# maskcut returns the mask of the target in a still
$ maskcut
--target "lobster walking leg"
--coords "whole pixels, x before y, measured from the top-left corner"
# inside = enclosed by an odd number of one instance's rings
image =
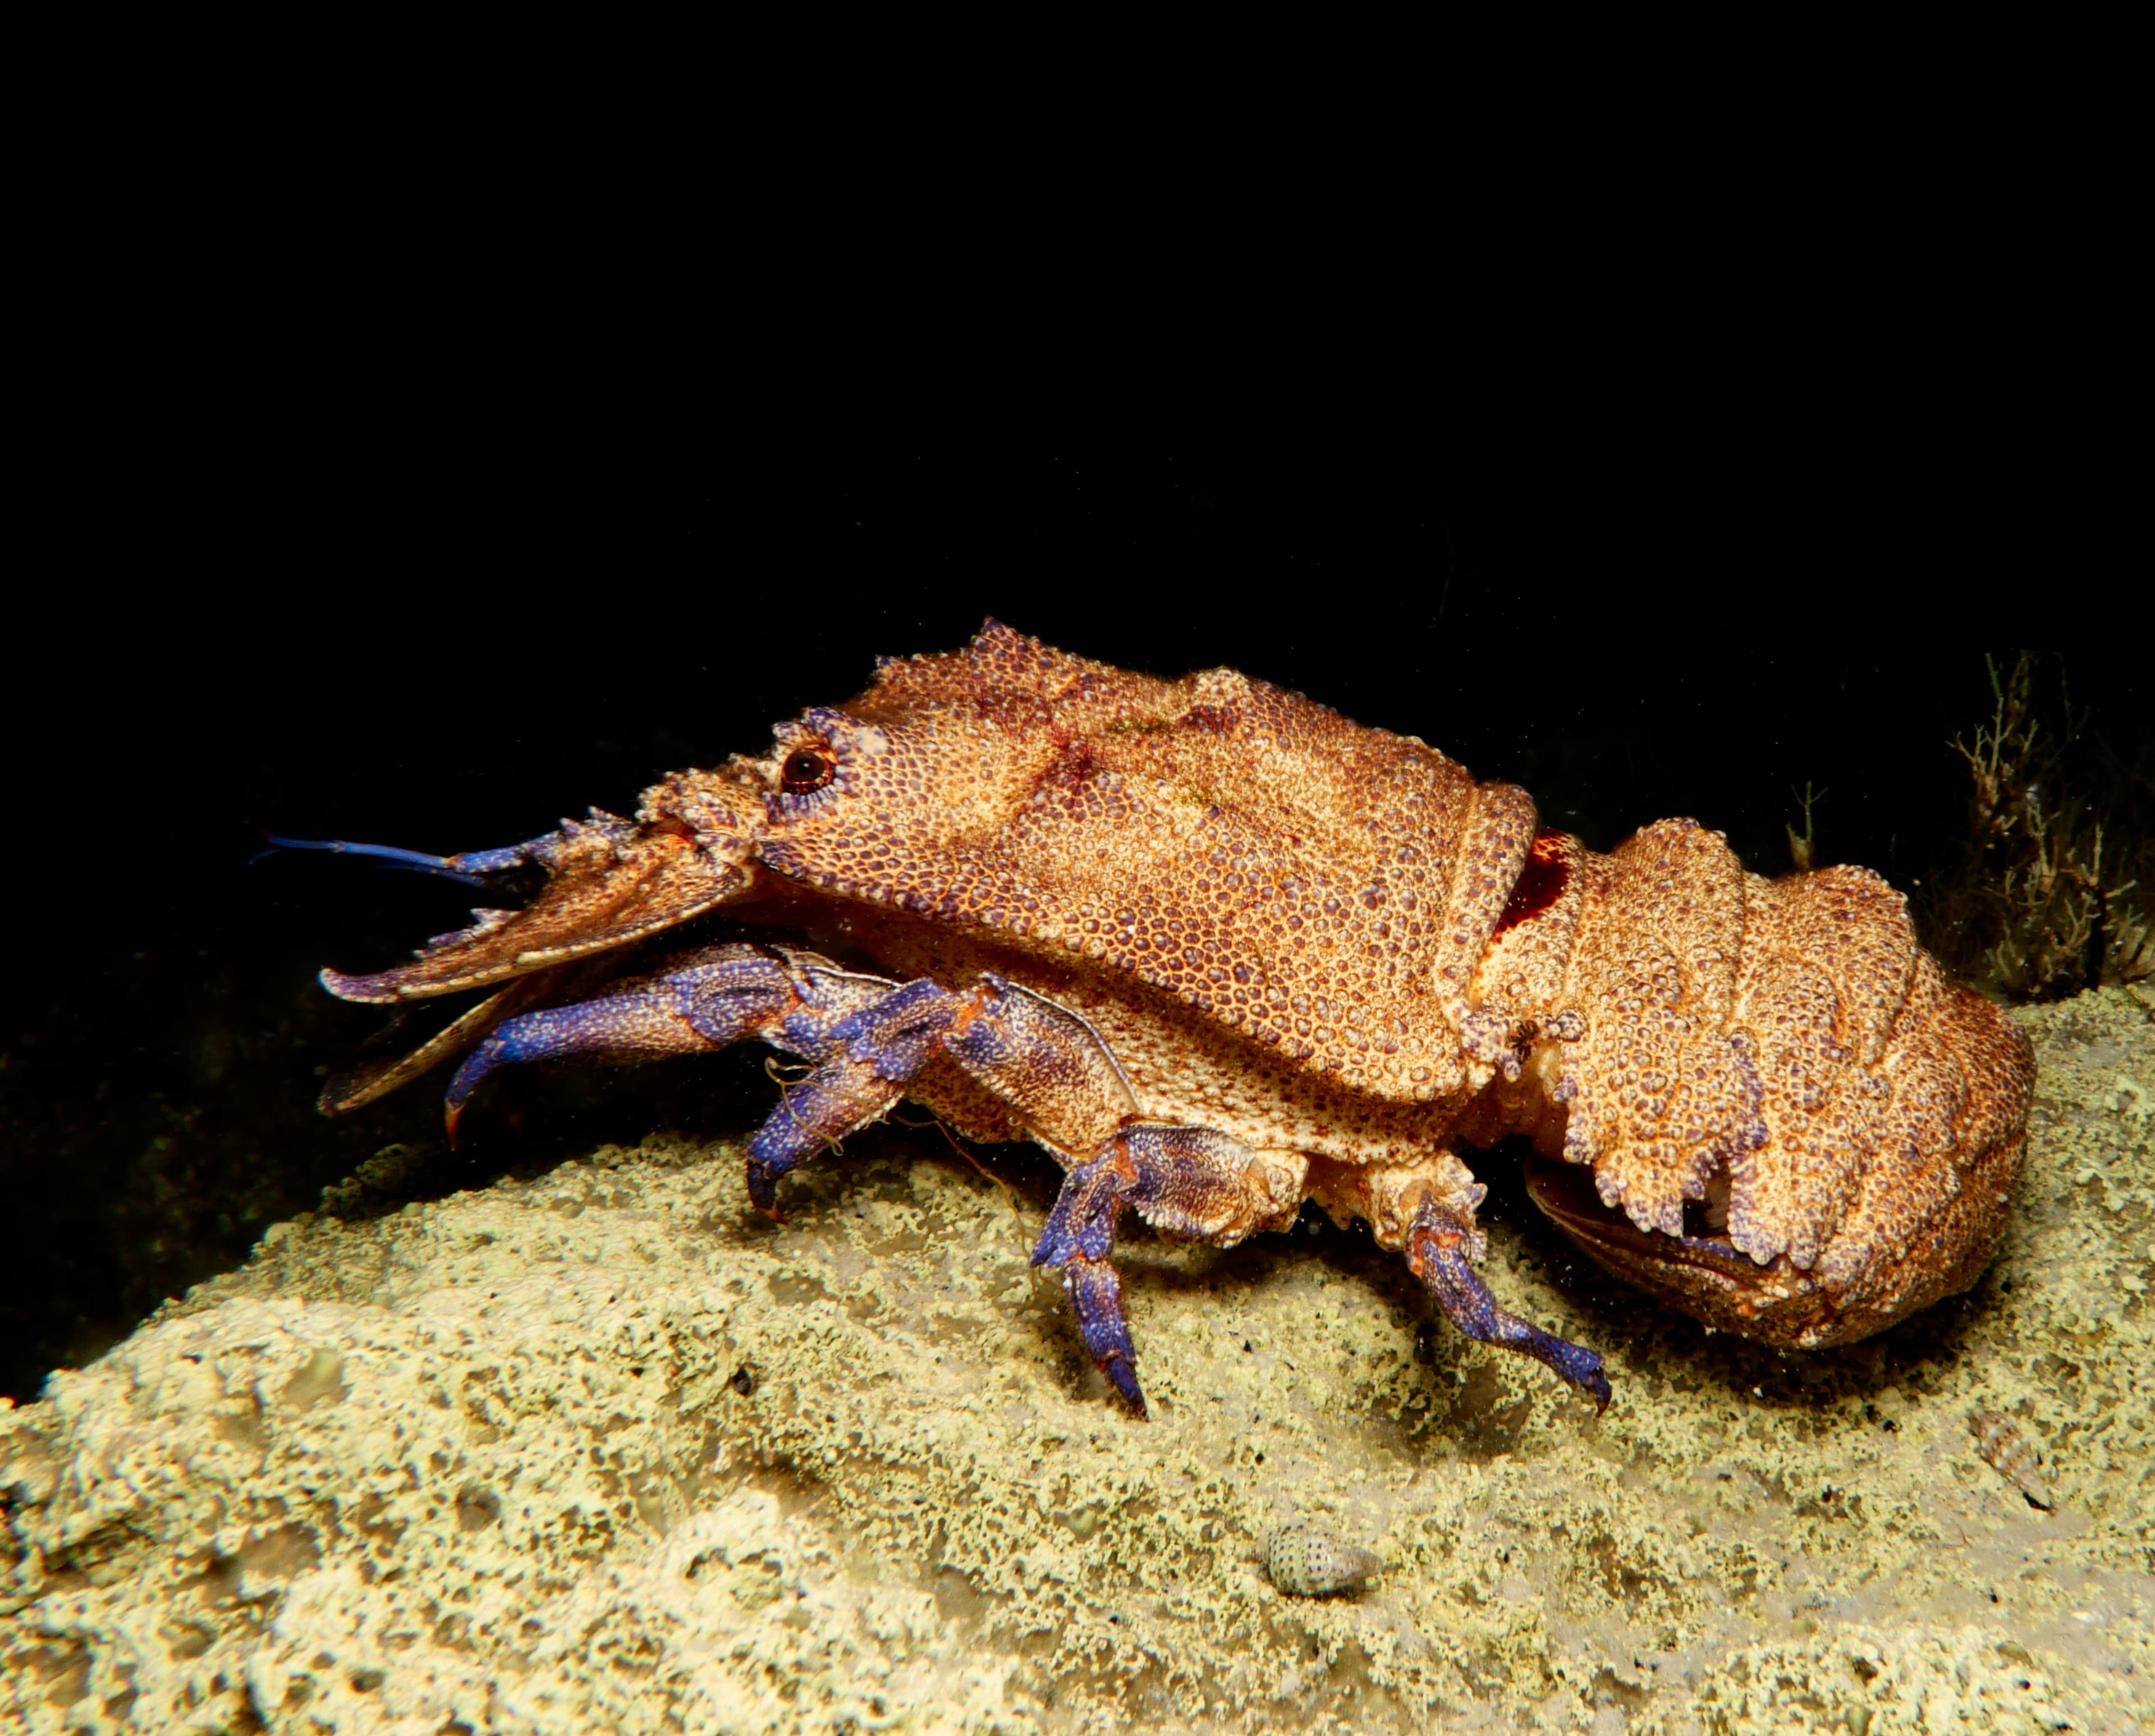
[[[750,1145],[750,1195],[765,1211],[774,1210],[776,1180],[805,1157],[888,1108],[934,1055],[946,1056],[1006,1103],[1035,1138],[1073,1165],[1032,1257],[1032,1264],[1062,1272],[1083,1341],[1101,1370],[1141,1416],[1146,1411],[1118,1277],[1109,1260],[1115,1222],[1127,1207],[1168,1232],[1225,1245],[1291,1216],[1300,1198],[1301,1165],[1265,1162],[1257,1153],[1210,1129],[1139,1124],[1134,1099],[1118,1063],[1088,1023],[1074,1012],[989,974],[968,993],[950,993],[924,980],[907,985],[832,1029],[828,1058],[775,1110]]]
[[[1155,1226],[1177,1235],[1229,1246],[1280,1210],[1283,1191],[1271,1185],[1258,1155],[1221,1133],[1201,1128],[1139,1124],[1118,1130],[1096,1159],[1070,1171],[1031,1257],[1031,1264],[1062,1272],[1083,1340],[1101,1370],[1142,1417],[1146,1407],[1134,1369],[1136,1354],[1124,1312],[1119,1278],[1109,1260],[1116,1222],[1125,1208],[1133,1208]]]
[[[897,988],[830,1027],[827,1039],[828,1057],[807,1078],[789,1089],[750,1141],[747,1155],[749,1192],[758,1208],[777,1217],[776,1190],[779,1180],[820,1146],[830,1145],[889,1109],[938,1050],[938,1039],[972,1008],[971,1001],[924,978]]]
[[[452,1141],[463,1111],[480,1083],[501,1068],[529,1063],[577,1058],[624,1063],[718,1050],[752,1037],[815,1061],[824,1057],[836,1028],[849,1015],[888,995],[895,984],[844,971],[812,954],[737,943],[714,947],[677,960],[665,974],[607,996],[530,1012],[504,1022],[467,1056],[448,1087],[444,1104]]]
[[[1598,1410],[1605,1410],[1612,1394],[1600,1355],[1544,1332],[1499,1307],[1471,1262],[1482,1237],[1471,1223],[1440,1206],[1426,1204],[1415,1221],[1408,1241],[1408,1262],[1456,1328],[1472,1339],[1530,1355],[1593,1397]]]

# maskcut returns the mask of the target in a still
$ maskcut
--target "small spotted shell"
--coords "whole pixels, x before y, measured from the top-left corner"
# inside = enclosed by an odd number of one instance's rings
[[[1291,1523],[1272,1531],[1265,1540],[1265,1562],[1272,1584],[1284,1594],[1303,1596],[1324,1595],[1358,1588],[1363,1581],[1383,1571],[1383,1560],[1372,1551],[1346,1544],[1328,1533],[1303,1523]]]
[[[2040,1461],[2033,1447],[2014,1421],[1994,1411],[1978,1409],[1968,1412],[1968,1421],[1978,1455],[2019,1487],[2029,1500],[2047,1511],[2055,1506],[2053,1496],[2040,1474]]]

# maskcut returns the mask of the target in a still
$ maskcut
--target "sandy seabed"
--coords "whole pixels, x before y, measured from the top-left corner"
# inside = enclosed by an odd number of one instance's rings
[[[1119,1258],[1154,1421],[1134,1421],[1083,1363],[1057,1281],[1027,1267],[1042,1201],[962,1164],[935,1134],[816,1166],[788,1184],[784,1227],[755,1216],[735,1144],[648,1143],[369,1221],[279,1224],[243,1268],[200,1288],[37,1403],[0,1414],[0,1730],[318,1733],[1245,1730],[1708,1732],[2155,1729],[2155,1429],[2148,1284],[2155,1276],[2155,1021],[2125,992],[2018,1012],[2042,1063],[2027,1168],[2003,1253],[1978,1288],[1866,1344],[1806,1357],[1714,1335],[1575,1267],[1550,1231],[1496,1222],[1487,1276],[1508,1306],[1609,1355],[1617,1400],[1602,1418],[1536,1365],[1433,1329],[1402,1263],[1351,1235],[1297,1233],[1224,1252],[1133,1239]],[[1286,1598],[1257,1563],[1267,1530],[1300,1519],[1377,1550],[1387,1570],[1359,1597]],[[2040,1453],[2057,1508],[2041,1513],[1973,1450],[1968,1411],[2009,1415]]]

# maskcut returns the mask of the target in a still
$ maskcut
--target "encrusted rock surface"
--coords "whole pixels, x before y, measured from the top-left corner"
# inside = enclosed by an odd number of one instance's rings
[[[1518,1198],[1492,1228],[1492,1283],[1511,1306],[1610,1354],[1617,1401],[1600,1420],[1536,1366],[1431,1329],[1404,1269],[1352,1235],[1300,1232],[1224,1253],[1133,1239],[1122,1262],[1154,1422],[1133,1422],[1080,1361],[1059,1287],[1026,1265],[1047,1198],[1039,1171],[996,1185],[931,1135],[868,1139],[790,1183],[783,1228],[750,1211],[737,1149],[667,1139],[366,1222],[280,1225],[254,1256],[0,1425],[0,1729],[313,1732],[859,1731],[1390,1729],[1773,1732],[2155,1728],[2155,1446],[2147,1285],[2155,1271],[2155,1022],[2125,993],[2023,1012],[2043,1063],[2030,1166],[2004,1253],[1978,1289],[1865,1344],[1805,1358],[1709,1334],[1578,1268]],[[1298,1520],[1373,1544],[1386,1570],[1359,1598],[1283,1598],[1256,1559],[1268,1531]],[[2045,1515],[1975,1454],[1970,1409],[2010,1416],[2040,1454],[2058,1509]]]

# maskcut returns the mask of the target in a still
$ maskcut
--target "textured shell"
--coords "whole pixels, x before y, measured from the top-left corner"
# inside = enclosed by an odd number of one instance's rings
[[[1967,1419],[1979,1456],[2013,1482],[2034,1504],[2048,1511],[2055,1506],[2053,1496],[2040,1472],[2040,1460],[2034,1448],[2017,1424],[1995,1410],[1978,1409],[1970,1411]]]
[[[1586,1027],[1565,1051],[1554,1098],[1569,1106],[1560,1155],[1593,1174],[1591,1190],[1559,1177],[1535,1187],[1536,1201],[1604,1265],[1708,1323],[1774,1342],[1815,1348],[1860,1338],[1974,1282],[1996,1245],[2024,1141],[2035,1069],[2028,1040],[1998,1008],[1950,983],[1917,944],[1902,895],[1868,870],[1842,866],[1774,882],[1745,872],[1721,836],[1683,820],[1647,827],[1609,856],[1573,858],[1583,908],[1561,994]],[[1719,1246],[1687,1232],[1686,1206],[1712,1203],[1717,1185],[1727,1188]]]
[[[1144,982],[1344,1088],[1396,1101],[1429,1101],[1459,1089],[1465,1076],[1446,1003],[1459,1006],[1536,832],[1532,799],[1511,785],[1479,785],[1465,768],[1418,740],[1364,728],[1308,699],[1221,668],[1170,683],[1085,661],[994,627],[963,653],[885,661],[872,689],[845,708],[813,710],[781,733],[762,776],[802,745],[832,751],[838,771],[828,790],[773,801],[759,853],[767,868],[832,894],[919,913],[1066,962],[1083,960]]]
[[[1298,1522],[1278,1528],[1266,1538],[1265,1559],[1268,1574],[1276,1589],[1289,1595],[1322,1596],[1354,1590],[1383,1571],[1382,1558],[1367,1549],[1344,1543],[1332,1534]]]

